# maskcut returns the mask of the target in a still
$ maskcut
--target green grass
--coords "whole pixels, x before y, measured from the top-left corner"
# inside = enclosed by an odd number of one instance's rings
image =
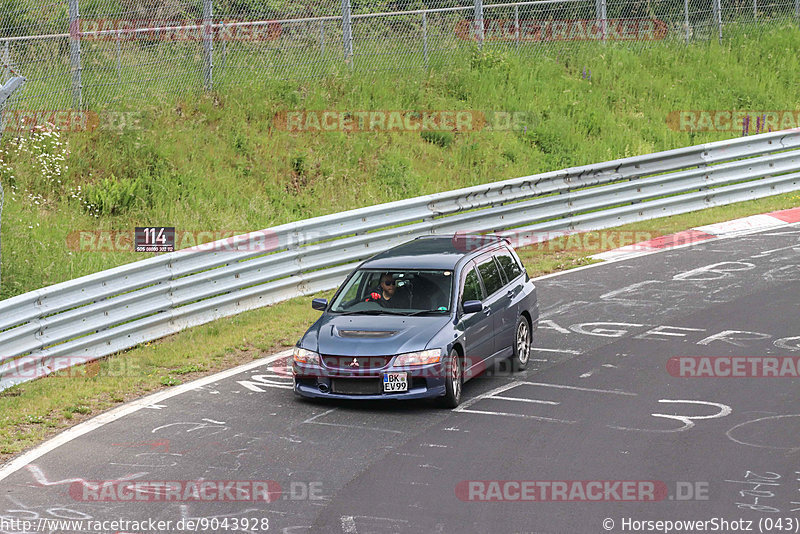
[[[738,136],[741,132],[681,132],[670,129],[664,121],[675,110],[733,109],[760,110],[798,109],[792,75],[800,69],[795,43],[800,34],[796,28],[768,31],[758,40],[744,38],[691,45],[665,44],[640,50],[616,44],[580,48],[567,58],[530,58],[496,50],[456,56],[452,67],[408,71],[398,75],[355,73],[302,82],[273,81],[250,86],[231,86],[218,93],[159,101],[143,108],[138,129],[64,133],[23,142],[5,135],[0,146],[0,176],[5,192],[1,299],[148,256],[129,252],[77,252],[67,244],[77,231],[101,229],[125,231],[141,225],[174,225],[180,230],[238,233],[367,205],[562,168]],[[521,111],[528,118],[511,131],[448,132],[423,136],[418,132],[296,133],[279,130],[274,117],[279,111],[302,109]]]
[[[764,32],[759,40],[743,38],[691,45],[665,44],[638,50],[612,44],[575,49],[569,57],[531,58],[495,50],[453,57],[453,66],[403,72],[399,77],[359,72],[303,82],[275,81],[252,86],[231,86],[215,94],[187,96],[177,102],[164,98],[143,108],[139,129],[42,135],[22,141],[5,135],[0,146],[0,178],[5,189],[1,299],[149,256],[123,252],[77,252],[69,236],[80,230],[106,229],[124,231],[143,225],[174,225],[180,230],[240,233],[300,219],[408,197],[737,136],[740,132],[677,132],[664,123],[671,111],[715,109],[762,110],[799,109],[792,79],[800,66],[795,44],[800,34],[796,28]],[[291,346],[317,315],[303,297],[189,330],[155,343],[149,343],[80,370],[31,382],[0,393],[0,461],[37,443],[61,429],[127,400]],[[279,111],[301,109],[523,111],[530,119],[512,131],[449,132],[443,135],[404,133],[292,133],[276,129],[274,118]],[[659,235],[707,223],[800,205],[800,194],[792,193],[623,227]],[[549,244],[520,251],[531,276],[591,263],[589,255],[598,252]]]

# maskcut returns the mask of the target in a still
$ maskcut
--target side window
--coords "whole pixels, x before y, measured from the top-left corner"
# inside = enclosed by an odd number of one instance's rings
[[[492,258],[489,258],[478,265],[478,269],[484,284],[488,296],[492,295],[504,285],[501,275],[496,264]]]
[[[482,290],[477,273],[474,268],[471,268],[465,279],[461,302],[465,302],[469,300],[483,300]]]
[[[522,269],[512,255],[507,251],[499,251],[496,258],[508,281],[513,280],[523,272]]]

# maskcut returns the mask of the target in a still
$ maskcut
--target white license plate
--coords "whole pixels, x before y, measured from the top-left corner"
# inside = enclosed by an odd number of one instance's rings
[[[408,390],[408,380],[406,372],[397,372],[395,373],[385,373],[383,376],[383,392],[400,392]]]

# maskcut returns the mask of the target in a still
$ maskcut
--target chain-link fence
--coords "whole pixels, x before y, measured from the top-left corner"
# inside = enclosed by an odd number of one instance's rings
[[[502,3],[494,0],[387,0],[86,0],[0,0],[0,56],[3,60],[3,82],[17,70],[29,80],[8,107],[18,109],[87,109],[121,102],[133,95],[173,94],[267,79],[317,77],[344,70],[398,71],[444,63],[475,48],[537,54],[621,41],[630,46],[643,46],[666,41],[686,41],[725,37],[744,24],[748,31],[768,23],[800,21],[800,0],[543,0]]]

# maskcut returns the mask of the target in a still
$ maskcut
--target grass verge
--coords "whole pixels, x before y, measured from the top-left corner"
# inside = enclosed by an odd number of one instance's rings
[[[50,376],[12,388],[0,394],[0,463],[65,429],[123,402],[252,360],[292,346],[319,314],[309,306],[313,297],[330,297],[332,291],[317,295],[299,298],[187,330],[156,342],[146,344],[91,364],[92,370],[74,369],[62,376]],[[635,231],[655,237],[698,226],[766,212],[800,206],[800,193],[792,193],[622,226],[608,231]],[[602,247],[602,242],[591,250],[568,248],[569,242],[554,241],[518,250],[530,275],[535,277],[592,263],[591,255],[615,246]],[[287,397],[293,394],[285,390]]]

